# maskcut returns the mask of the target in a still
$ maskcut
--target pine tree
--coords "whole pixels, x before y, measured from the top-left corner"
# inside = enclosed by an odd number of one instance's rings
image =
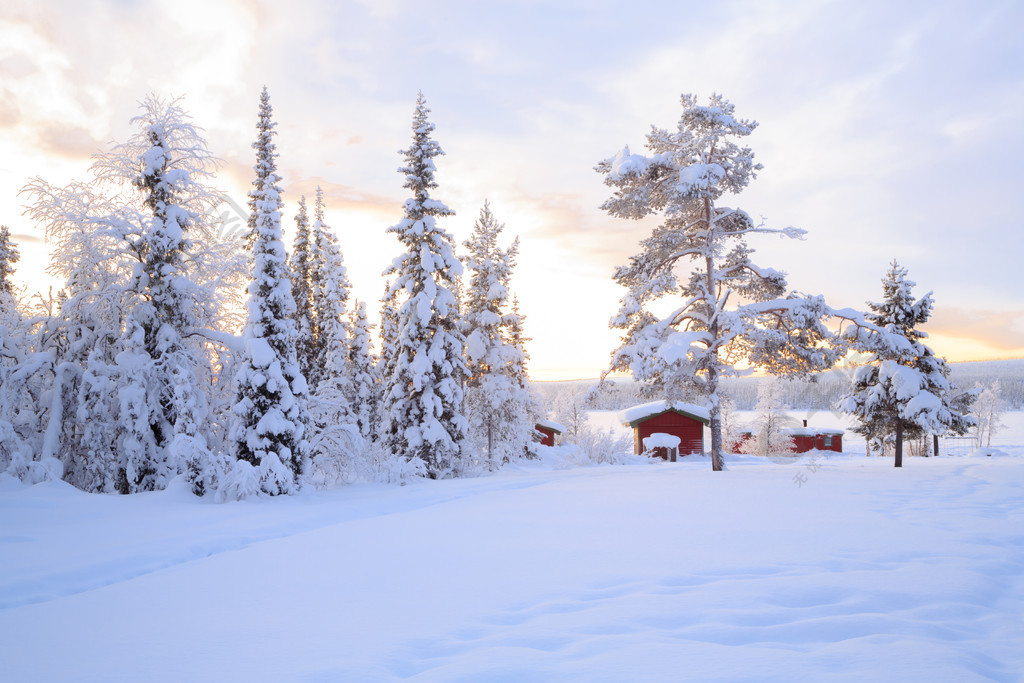
[[[250,223],[255,226],[253,244],[253,274],[249,288],[248,317],[244,333],[245,357],[237,376],[238,400],[233,409],[237,421],[233,432],[237,458],[256,468],[260,490],[271,495],[292,493],[297,489],[306,461],[307,387],[298,365],[296,347],[297,333],[294,321],[295,307],[286,260],[281,224],[280,178],[276,172],[276,147],[273,141],[274,126],[268,92],[264,87],[260,100],[257,141],[253,144],[257,158],[252,194],[255,211]]]
[[[380,397],[381,385],[370,347],[371,327],[367,318],[365,302],[356,301],[350,315],[349,324],[350,332],[348,351],[348,360],[351,373],[351,389],[348,398],[353,416],[363,438],[369,440],[373,438],[375,426],[379,420]]]
[[[350,286],[340,249],[334,236],[324,221],[323,191],[318,187],[313,235],[315,243],[314,276],[314,301],[318,328],[316,368],[317,384],[311,395],[311,415],[315,450],[314,457],[323,463],[336,456],[342,442],[349,443],[348,432],[342,434],[338,429],[341,425],[348,426],[356,422],[351,402],[353,395],[352,369],[349,363],[349,348],[350,334],[346,308]],[[330,438],[330,433],[338,431],[338,439]],[[351,469],[351,463],[344,463],[343,468]]]
[[[944,359],[938,357],[921,341],[927,334],[915,328],[929,320],[934,303],[930,293],[915,301],[912,292],[915,283],[907,279],[907,270],[894,261],[883,280],[883,302],[877,303],[867,302],[871,312],[864,317],[879,331],[866,338],[864,350],[874,353],[872,362],[857,368],[850,392],[841,403],[842,409],[856,417],[861,423],[853,430],[865,436],[871,449],[879,450],[890,436],[895,440],[895,467],[902,467],[903,440],[918,438],[925,434],[939,435],[951,431],[963,433],[975,422],[963,414],[954,406],[959,393],[948,380],[949,369]]]
[[[466,354],[468,374],[465,394],[470,443],[476,452],[486,452],[488,465],[492,468],[528,453],[533,440],[532,402],[527,395],[528,391],[521,383],[524,366],[523,351],[516,343],[521,341],[521,317],[505,317],[509,301],[509,284],[518,251],[518,240],[505,250],[498,246],[498,240],[504,228],[494,217],[486,201],[470,238],[464,243],[467,253],[463,258],[470,275],[464,306],[463,331],[466,337]],[[516,340],[511,340],[510,327],[515,327]]]
[[[311,391],[315,389],[318,348],[318,329],[314,298],[315,245],[311,235],[305,196],[299,199],[299,209],[296,215],[296,232],[289,264],[292,280],[292,292],[296,307],[294,319],[297,327],[297,354],[300,370],[306,379]]]
[[[12,240],[9,229],[6,225],[0,225],[0,367],[12,366],[22,355],[20,336],[17,332],[20,325],[20,316],[11,278],[15,270],[15,264],[20,260],[20,252]],[[0,388],[0,400],[3,400],[2,388]],[[0,375],[0,382],[4,381]]]
[[[414,194],[404,203],[404,219],[387,230],[396,235],[406,250],[385,273],[394,277],[388,297],[401,293],[393,367],[385,382],[385,443],[390,452],[412,459],[421,459],[430,477],[438,478],[458,475],[461,470],[460,456],[466,433],[466,420],[462,414],[463,394],[462,386],[466,373],[463,357],[464,340],[458,329],[458,302],[452,290],[462,268],[454,253],[454,238],[437,225],[437,219],[454,213],[442,203],[429,195],[436,188],[434,158],[444,153],[431,136],[435,126],[428,119],[429,110],[421,92],[418,97],[412,126],[414,142],[403,154],[406,164],[398,170],[405,178],[404,186]]]
[[[671,400],[703,395],[710,410],[712,469],[723,469],[719,387],[721,378],[735,373],[734,364],[742,359],[775,375],[802,376],[832,366],[843,351],[822,346],[832,336],[821,319],[830,312],[822,298],[787,294],[784,273],[754,264],[746,239],[747,235],[771,233],[797,238],[805,232],[791,228],[775,230],[756,225],[745,211],[718,205],[724,194],[742,191],[761,169],[749,147],[741,147],[735,141],[751,134],[758,123],[735,117],[733,104],[715,94],[704,107],[691,95],[682,96],[683,112],[676,131],[654,128],[646,135],[650,156],[631,153],[627,147],[595,167],[615,193],[601,207],[611,215],[632,220],[661,212],[665,219],[641,244],[641,252],[615,272],[615,280],[628,290],[611,325],[623,331],[621,346],[613,354],[611,370],[629,371],[652,392]],[[673,312],[665,318],[659,312],[667,307]]]
[[[9,227],[5,225],[0,225],[0,296],[6,295],[9,297],[14,297],[14,288],[11,278],[15,271],[15,265],[20,259],[20,253],[16,245],[12,240]]]
[[[526,343],[531,340],[525,334],[526,317],[520,312],[518,297],[513,294],[511,308],[503,317],[503,332],[507,347],[511,347],[510,362],[507,372],[517,390],[516,429],[525,441],[525,456],[530,457],[537,457],[537,434],[535,427],[537,420],[544,416],[545,412],[540,398],[531,386],[527,369],[529,358]]]
[[[318,187],[313,232],[316,247],[314,274],[314,299],[318,324],[316,368],[319,376],[335,383],[346,394],[350,383],[350,373],[347,362],[349,335],[347,320],[347,304],[350,294],[351,286],[340,247],[335,236],[325,222],[323,194],[322,189]]]
[[[19,250],[12,240],[8,226],[0,225],[0,472],[4,472],[16,458],[26,456],[31,453],[31,446],[25,443],[14,427],[23,397],[22,383],[15,379],[14,374],[23,363],[25,352],[23,336],[20,332],[20,319],[11,279],[20,256]]]

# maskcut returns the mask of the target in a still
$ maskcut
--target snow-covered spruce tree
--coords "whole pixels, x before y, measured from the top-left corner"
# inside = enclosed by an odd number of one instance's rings
[[[341,250],[336,237],[325,221],[325,207],[322,188],[317,187],[313,236],[315,244],[313,277],[315,314],[318,329],[316,367],[320,376],[331,381],[343,391],[347,393],[351,375],[347,362],[347,353],[349,336],[347,310],[351,287]]]
[[[793,454],[796,450],[793,438],[783,430],[793,424],[786,411],[789,407],[784,401],[781,381],[776,377],[769,377],[758,384],[758,401],[755,408],[755,415],[752,427],[752,438],[743,444],[743,452],[766,457],[778,457]]]
[[[350,334],[348,348],[348,360],[351,377],[351,386],[348,401],[351,408],[351,415],[358,427],[361,435],[366,440],[371,440],[374,436],[374,425],[378,422],[381,385],[370,346],[371,327],[368,321],[364,302],[356,301],[350,313],[349,324]]]
[[[895,440],[895,467],[902,467],[903,440],[917,438],[925,434],[941,435],[949,431],[964,433],[975,421],[961,413],[953,406],[960,394],[948,380],[949,369],[944,359],[937,357],[921,340],[928,335],[915,328],[927,321],[933,308],[931,292],[915,302],[912,292],[915,283],[907,279],[907,270],[894,261],[883,280],[883,302],[877,303],[867,302],[871,310],[864,318],[879,331],[861,339],[862,350],[873,353],[872,362],[858,367],[850,391],[840,404],[841,409],[857,418],[860,424],[853,430],[865,436],[871,450],[879,450],[891,434]]]
[[[0,228],[0,472],[6,471],[15,460],[27,461],[31,459],[32,445],[17,430],[18,415],[24,399],[23,382],[17,377],[26,357],[25,339],[21,329],[21,320],[11,278],[21,254],[11,239],[9,228],[3,224]]]
[[[296,344],[299,367],[311,391],[315,388],[318,345],[318,331],[314,299],[315,244],[311,233],[305,196],[299,199],[299,208],[295,217],[296,231],[289,263],[292,280],[292,291],[296,306],[294,318],[297,330],[297,339]]]
[[[382,381],[386,381],[394,372],[397,351],[396,342],[398,334],[398,307],[397,295],[392,289],[392,282],[388,279],[385,283],[384,293],[380,301],[381,307],[381,322],[379,338],[381,347],[381,351],[377,361],[378,374]]]
[[[10,297],[14,297],[14,286],[11,278],[15,271],[15,265],[20,259],[20,253],[16,245],[12,239],[9,227],[5,225],[0,225],[0,294],[5,294]]]
[[[282,234],[279,177],[276,171],[276,147],[273,141],[274,125],[268,91],[264,87],[260,99],[257,140],[253,143],[257,158],[251,195],[255,206],[252,279],[249,286],[248,319],[243,333],[245,357],[237,376],[238,400],[233,409],[237,420],[233,432],[239,468],[243,462],[255,469],[257,478],[238,471],[233,478],[253,482],[258,479],[259,490],[269,495],[288,494],[297,490],[307,459],[307,386],[298,366],[296,347],[297,335],[294,319],[295,309]],[[234,495],[242,496],[256,491],[238,490]]]
[[[510,310],[504,314],[502,323],[505,343],[515,351],[510,356],[511,361],[507,372],[518,392],[516,401],[519,405],[516,418],[517,422],[516,433],[525,434],[527,439],[525,457],[536,457],[539,436],[535,429],[537,419],[543,416],[545,412],[541,399],[530,383],[527,365],[530,358],[525,344],[530,340],[525,333],[526,318],[520,311],[518,296],[513,296]]]
[[[621,346],[613,354],[611,370],[630,371],[635,378],[666,399],[704,397],[710,412],[712,465],[714,470],[723,470],[719,391],[720,378],[734,374],[734,365],[742,359],[773,374],[802,376],[832,366],[843,351],[822,346],[831,336],[822,319],[829,311],[822,298],[788,294],[784,273],[755,265],[745,239],[752,234],[775,234],[798,239],[805,231],[790,228],[774,230],[756,224],[745,211],[718,205],[725,193],[737,193],[747,186],[760,168],[751,150],[735,141],[752,133],[757,124],[734,116],[734,106],[717,94],[703,107],[693,95],[682,95],[682,115],[675,131],[653,128],[646,137],[650,155],[633,154],[626,148],[595,166],[615,193],[601,207],[613,216],[637,220],[659,212],[665,219],[641,244],[641,251],[615,272],[615,280],[628,290],[611,325],[623,331]],[[665,316],[656,313],[669,307],[672,312]]]
[[[315,312],[318,326],[316,369],[317,382],[310,394],[310,415],[312,420],[311,455],[324,473],[324,483],[351,480],[356,457],[362,449],[361,437],[351,403],[354,397],[353,370],[349,361],[350,333],[346,308],[350,286],[341,251],[336,238],[324,221],[323,191],[317,188],[313,239],[315,243],[313,276]]]
[[[22,345],[23,341],[19,332],[21,318],[11,277],[15,271],[15,265],[20,259],[20,252],[12,240],[9,228],[5,225],[0,225],[0,367],[11,367],[20,359],[23,352]],[[0,400],[4,399],[0,390]],[[1,374],[0,381],[4,381]],[[0,409],[0,415],[4,410]]]
[[[413,143],[403,153],[406,164],[398,170],[405,178],[404,186],[414,194],[404,204],[404,219],[387,230],[397,236],[405,250],[384,274],[394,277],[388,297],[399,296],[393,367],[384,381],[385,445],[393,454],[422,461],[430,478],[458,476],[462,470],[461,456],[468,423],[462,413],[464,380],[466,375],[463,337],[459,330],[458,302],[452,290],[463,269],[455,256],[453,236],[437,226],[437,218],[454,214],[446,205],[430,196],[430,190],[436,189],[434,158],[444,153],[431,134],[435,127],[429,120],[424,97],[419,93],[412,125]]]
[[[527,455],[533,442],[532,401],[519,381],[524,362],[521,349],[514,344],[509,332],[506,312],[509,302],[509,283],[518,251],[518,239],[504,250],[497,243],[505,226],[496,220],[489,206],[485,202],[470,238],[463,243],[468,253],[462,257],[470,276],[465,292],[462,329],[466,339],[466,356],[468,372],[465,395],[466,415],[469,422],[469,443],[474,453],[485,453],[487,466],[492,469],[512,459]]]

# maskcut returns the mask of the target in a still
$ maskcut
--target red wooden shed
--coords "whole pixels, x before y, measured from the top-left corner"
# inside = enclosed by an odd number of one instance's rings
[[[643,452],[643,440],[655,433],[661,433],[679,437],[680,441],[678,452],[680,456],[691,454],[703,454],[703,429],[710,421],[709,412],[702,407],[682,402],[658,401],[641,405],[623,411],[621,415],[623,423],[631,428],[634,434],[634,451],[637,455]],[[666,457],[667,453],[660,453],[665,449],[656,449],[655,453],[661,457]]]
[[[825,451],[842,452],[842,437],[845,431],[840,429],[801,427],[797,428],[786,429],[782,431],[793,438],[795,445],[795,452],[802,453],[814,450]]]
[[[566,431],[564,426],[552,420],[543,419],[536,422],[535,429],[541,436],[541,445],[550,446],[555,446],[555,437]]]

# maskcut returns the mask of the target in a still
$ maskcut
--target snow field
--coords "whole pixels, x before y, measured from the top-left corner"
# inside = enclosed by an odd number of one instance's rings
[[[301,680],[751,680],[1019,680],[1024,664],[1024,464],[1022,458],[912,458],[898,471],[887,458],[823,458],[815,470],[748,457],[732,458],[727,473],[712,473],[706,457],[682,462],[556,470],[524,467],[482,479],[414,483],[408,486],[358,485],[322,493],[215,505],[192,497],[179,482],[166,491],[121,497],[84,494],[60,482],[27,487],[7,479],[0,488],[0,651],[7,680]]]

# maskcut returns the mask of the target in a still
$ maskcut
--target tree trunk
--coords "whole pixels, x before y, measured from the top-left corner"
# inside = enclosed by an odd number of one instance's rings
[[[708,386],[711,440],[711,454],[713,471],[724,471],[724,457],[722,451],[721,413],[718,392],[718,379],[717,368],[713,362],[708,371]],[[718,324],[714,322],[711,333],[713,338],[717,331],[713,328]]]
[[[903,426],[901,422],[897,422],[895,433],[895,467],[899,468],[902,467],[903,431]]]
[[[487,433],[488,465],[490,470],[493,471],[496,469],[493,456],[493,434],[492,421],[488,419],[487,428]]]
[[[939,457],[939,437],[937,434],[933,436],[933,453],[934,457]]]

